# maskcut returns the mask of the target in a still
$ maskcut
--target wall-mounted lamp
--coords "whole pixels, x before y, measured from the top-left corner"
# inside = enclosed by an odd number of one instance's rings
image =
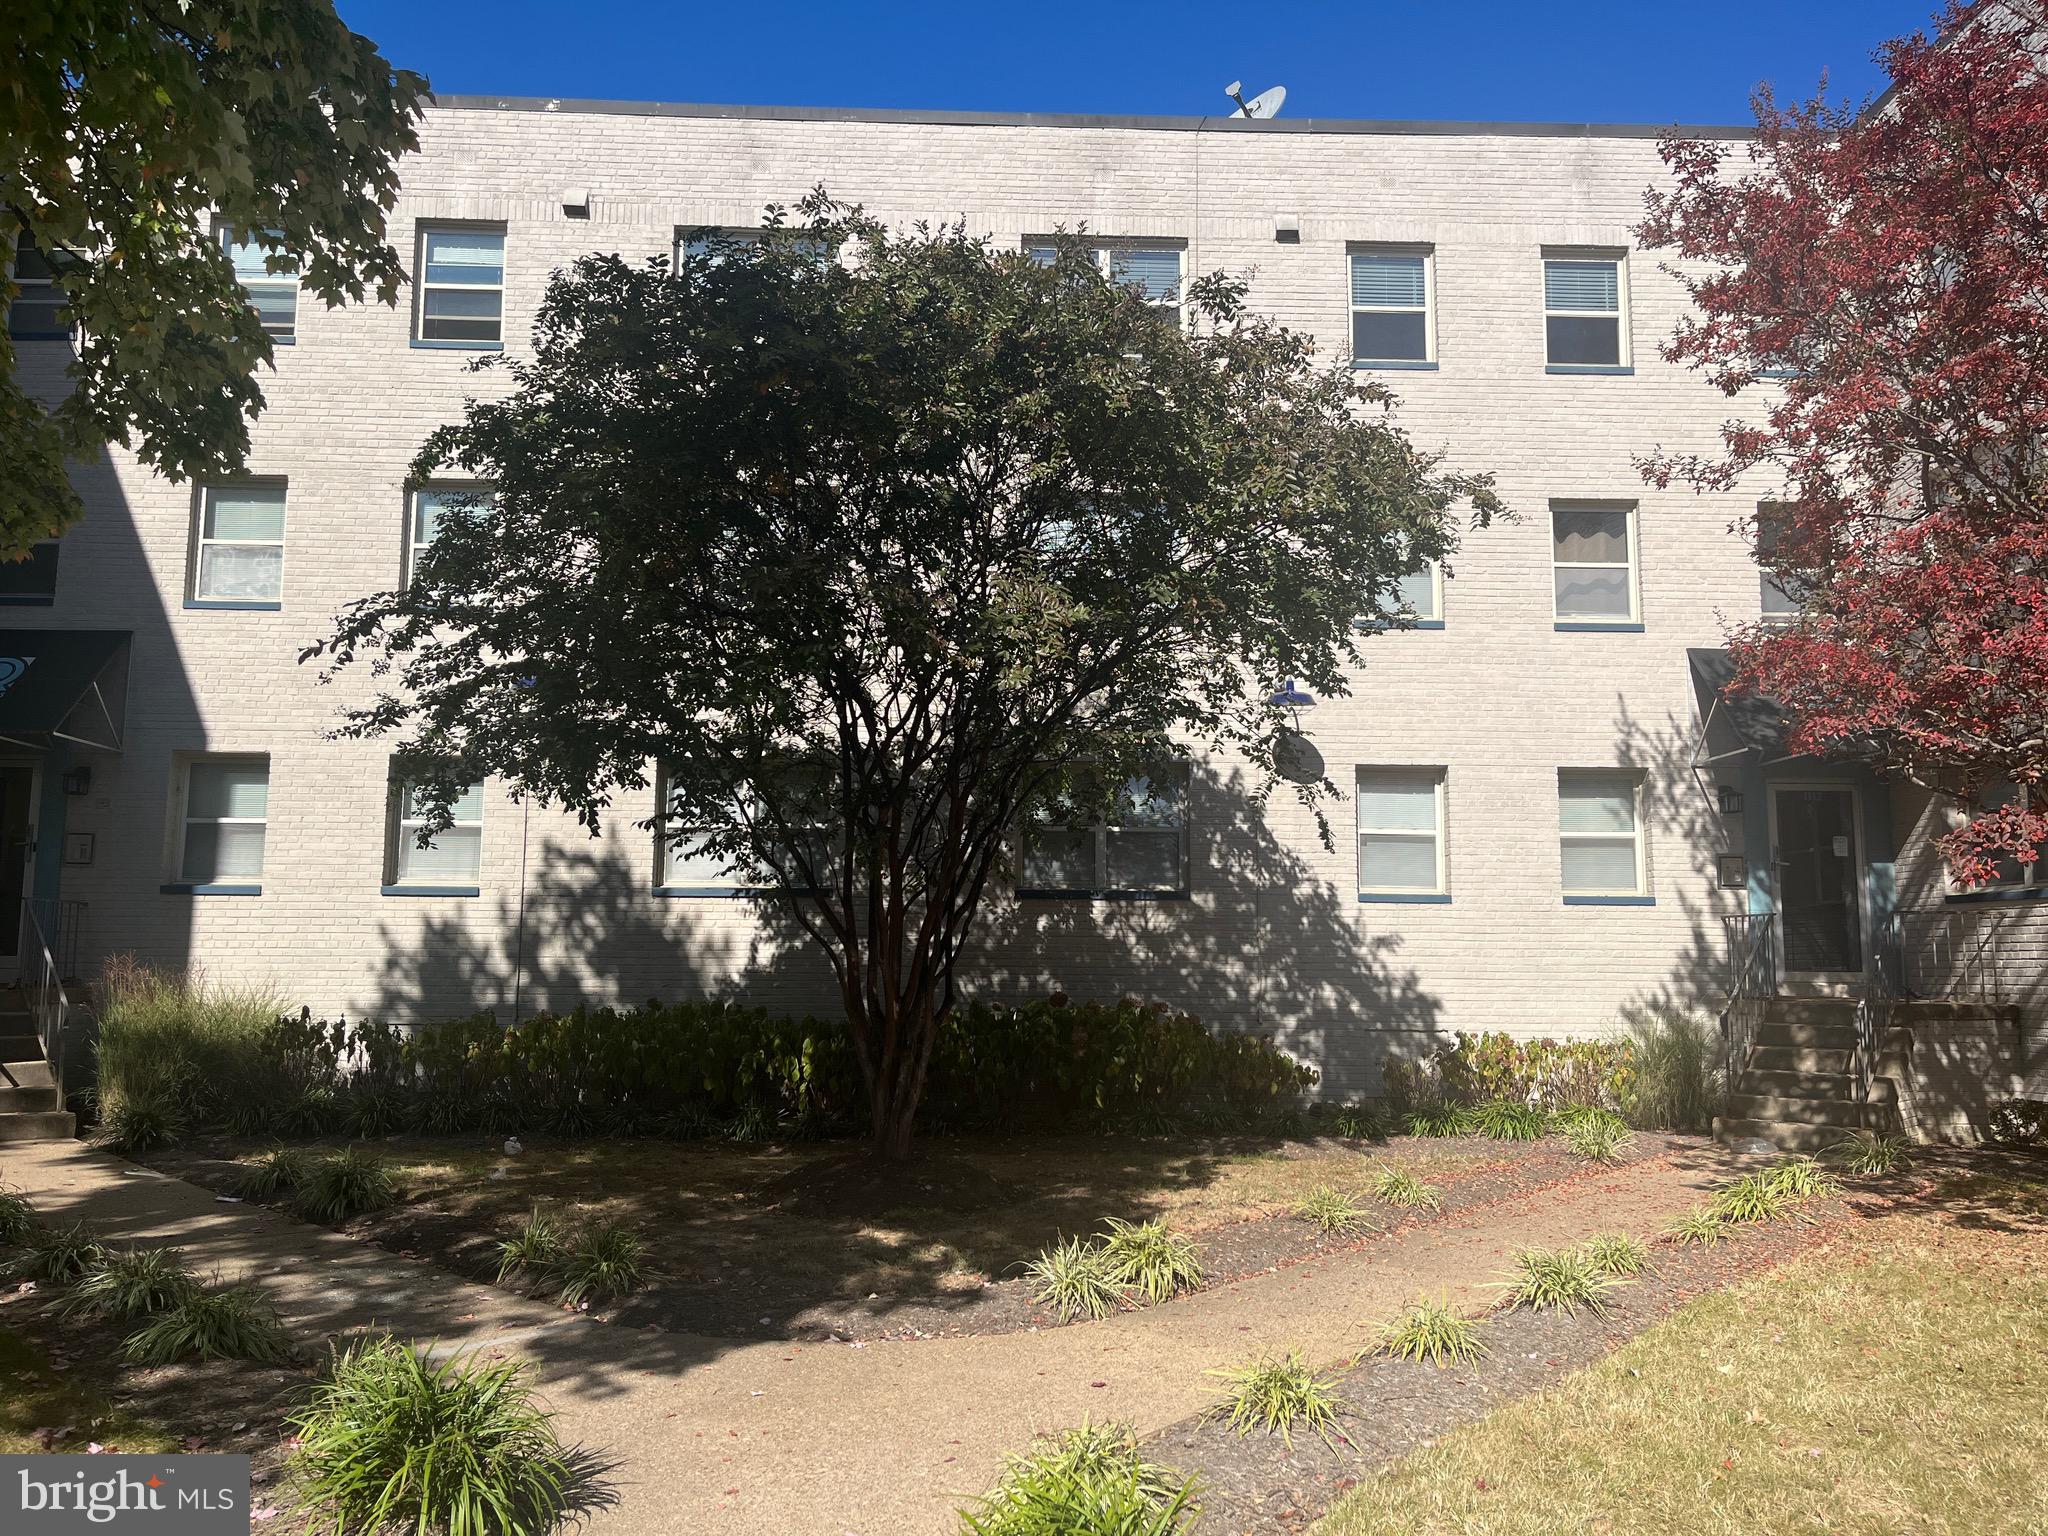
[[[573,219],[588,219],[590,215],[590,195],[587,188],[571,188],[561,192],[561,206],[566,217]]]
[[[89,765],[82,765],[68,770],[62,776],[62,785],[65,793],[70,796],[84,796],[90,792],[92,773]]]
[[[1301,716],[1304,711],[1316,708],[1318,701],[1311,692],[1297,683],[1296,679],[1288,677],[1282,688],[1269,696],[1269,704],[1291,711],[1297,733],[1301,728]]]
[[[1299,244],[1301,240],[1300,220],[1298,216],[1289,214],[1278,214],[1274,220],[1274,237],[1277,243]]]
[[[1743,814],[1745,805],[1745,798],[1742,792],[1729,785],[1721,785],[1718,790],[1718,810],[1724,816],[1735,816]]]

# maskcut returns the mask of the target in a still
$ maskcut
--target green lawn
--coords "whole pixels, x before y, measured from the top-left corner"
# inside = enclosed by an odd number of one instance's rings
[[[174,1442],[160,1430],[119,1411],[77,1379],[53,1369],[41,1354],[17,1333],[0,1326],[0,1454],[85,1451],[94,1442],[112,1451],[157,1452],[175,1449]]]
[[[1695,1302],[1555,1390],[1504,1408],[1360,1484],[1316,1529],[1317,1536],[1552,1536],[1563,1531],[1615,1536],[1760,1536],[1824,1532],[1834,1536],[2037,1536],[2048,1529],[2048,1177],[1975,1176],[1948,1181],[1926,1205],[1852,1225],[1845,1235],[1780,1270]]]

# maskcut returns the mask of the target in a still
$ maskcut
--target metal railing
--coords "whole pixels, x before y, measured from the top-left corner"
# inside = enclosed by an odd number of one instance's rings
[[[1728,968],[1727,1001],[1719,1020],[1722,1039],[1724,1079],[1731,1089],[1750,1059],[1767,1003],[1777,992],[1777,970],[1775,913],[1755,913],[1723,918],[1728,940]]]
[[[20,936],[20,980],[57,1095],[58,1107],[65,1104],[63,1077],[67,1042],[65,1037],[71,1008],[63,983],[63,972],[45,934],[36,909],[40,903],[24,900]],[[78,905],[49,902],[53,906]]]
[[[1962,905],[1901,909],[1889,918],[1880,945],[1890,951],[1889,993],[1896,998],[1967,1001],[2001,1005],[2009,1001],[2003,957],[2003,931],[2007,914],[1995,906]]]
[[[25,974],[32,956],[29,935],[32,919],[63,977],[75,979],[86,903],[77,900],[25,897],[22,901],[22,913],[17,954],[21,956]]]

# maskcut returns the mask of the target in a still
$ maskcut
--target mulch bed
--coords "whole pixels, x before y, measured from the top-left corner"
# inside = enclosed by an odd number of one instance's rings
[[[816,1342],[904,1340],[1011,1333],[1064,1326],[1033,1300],[1031,1283],[1018,1275],[996,1278],[971,1291],[820,1299],[792,1295],[776,1271],[771,1251],[759,1263],[706,1275],[650,1274],[648,1287],[598,1314],[616,1325],[716,1336]],[[1442,1198],[1441,1210],[1403,1210],[1366,1199],[1374,1229],[1353,1237],[1329,1239],[1308,1223],[1286,1215],[1265,1216],[1196,1233],[1196,1246],[1210,1284],[1224,1284],[1364,1247],[1427,1224],[1467,1225],[1479,1222],[1490,1208],[1614,1173],[1615,1169],[1708,1147],[1703,1138],[1641,1133],[1622,1164],[1595,1165],[1571,1153],[1558,1138],[1511,1144],[1472,1137],[1430,1140],[1400,1137],[1389,1143],[1342,1143],[1360,1154],[1359,1189],[1378,1162],[1401,1165],[1412,1152],[1467,1158],[1466,1166],[1428,1174]],[[411,1202],[345,1226],[346,1233],[410,1258],[423,1258],[482,1283],[495,1281],[499,1231],[481,1231],[472,1220]],[[155,1154],[149,1161],[163,1171],[218,1191],[232,1186],[241,1166],[224,1156],[189,1152]]]
[[[1159,1431],[1144,1442],[1145,1455],[1199,1479],[1203,1536],[1284,1536],[1304,1530],[1365,1476],[1510,1401],[1554,1386],[1567,1375],[1599,1359],[1689,1301],[1785,1263],[1824,1240],[1845,1221],[1924,1198],[1932,1182],[1917,1177],[1911,1190],[1852,1179],[1844,1196],[1811,1203],[1790,1219],[1738,1229],[1738,1235],[1714,1246],[1652,1244],[1650,1271],[1609,1293],[1608,1314],[1496,1310],[1480,1323],[1488,1354],[1470,1365],[1442,1367],[1371,1355],[1338,1373],[1338,1395],[1348,1407],[1334,1445],[1298,1432],[1291,1451],[1275,1436],[1238,1436],[1214,1418],[1198,1417]]]

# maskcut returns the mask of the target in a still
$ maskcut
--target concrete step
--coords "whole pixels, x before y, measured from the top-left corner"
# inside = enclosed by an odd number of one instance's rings
[[[0,1072],[0,1084],[30,1089],[55,1087],[55,1078],[47,1062],[39,1057],[21,1060],[9,1060],[0,1056],[0,1063],[4,1063],[4,1072]]]
[[[1727,1107],[1731,1116],[1746,1120],[1805,1123],[1816,1127],[1831,1126],[1840,1132],[1864,1126],[1868,1118],[1867,1106],[1845,1099],[1835,1100],[1755,1094],[1730,1094]]]
[[[1714,1128],[1716,1139],[1724,1143],[1756,1136],[1775,1144],[1781,1151],[1816,1153],[1831,1147],[1847,1134],[1841,1127],[1812,1125],[1808,1123],[1725,1117],[1715,1117]]]
[[[1747,1068],[1748,1072],[1777,1072],[1786,1071],[1810,1073],[1843,1074],[1850,1070],[1852,1053],[1851,1049],[1814,1049],[1789,1046],[1760,1046],[1752,1052]]]
[[[1853,1023],[1766,1022],[1759,1025],[1755,1043],[1764,1046],[1790,1046],[1825,1049],[1853,1049],[1857,1036]]]
[[[70,1112],[52,1111],[32,1113],[0,1114],[0,1143],[64,1140],[73,1139],[76,1134],[75,1116]]]
[[[1852,1025],[1858,1005],[1853,998],[1808,998],[1776,997],[1765,1000],[1762,1017],[1766,1023],[1829,1025]]]
[[[55,1087],[12,1087],[0,1086],[0,1115],[19,1113],[36,1113],[54,1111],[60,1108]]]
[[[1738,1093],[1805,1099],[1852,1099],[1855,1095],[1855,1077],[1847,1072],[1827,1072],[1792,1070],[1752,1070],[1742,1073],[1735,1086]]]

